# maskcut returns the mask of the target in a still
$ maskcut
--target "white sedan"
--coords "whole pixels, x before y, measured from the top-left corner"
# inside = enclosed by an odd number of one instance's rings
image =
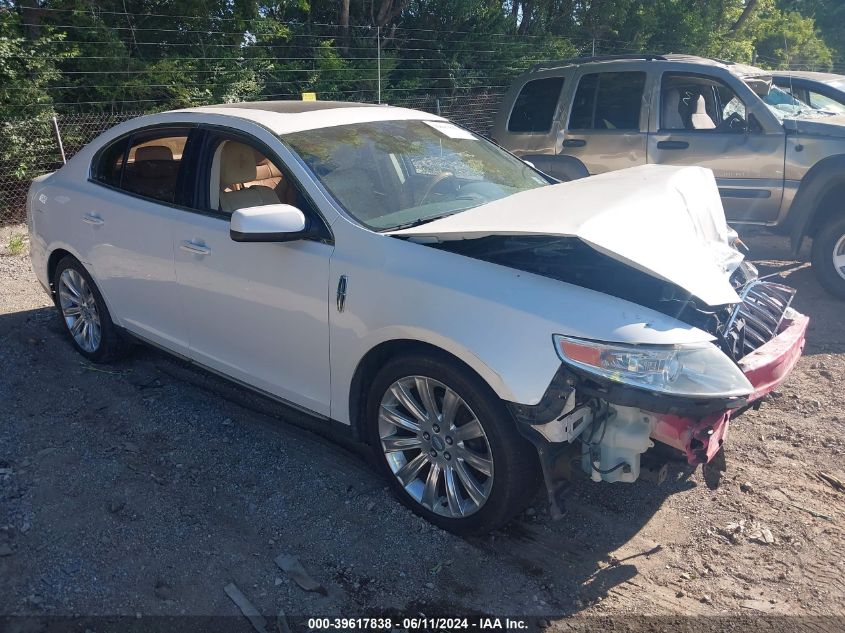
[[[567,482],[579,474],[597,481],[634,481],[641,475],[661,479],[668,453],[682,454],[691,465],[706,463],[718,453],[731,419],[782,382],[801,354],[808,319],[791,309],[792,289],[760,281],[735,247],[736,236],[726,225],[712,173],[701,168],[643,167],[561,184],[473,133],[427,113],[393,107],[325,102],[258,102],[181,110],[140,117],[102,134],[54,173],[35,180],[27,200],[32,262],[38,279],[55,300],[75,349],[95,363],[115,359],[135,340],[148,342],[303,411],[369,445],[400,499],[431,522],[459,533],[500,527],[529,503],[540,479],[544,479],[554,514],[561,512]]]

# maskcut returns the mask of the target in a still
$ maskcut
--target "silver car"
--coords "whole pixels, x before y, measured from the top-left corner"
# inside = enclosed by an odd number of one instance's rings
[[[555,178],[566,180],[644,164],[703,166],[713,170],[728,220],[733,224],[761,225],[789,233],[796,253],[805,237],[813,238],[813,266],[820,281],[831,292],[845,299],[845,175],[845,116],[798,105],[792,97],[773,85],[771,73],[752,66],[682,55],[636,55],[567,60],[536,65],[512,84],[495,119],[492,136],[498,143]]]

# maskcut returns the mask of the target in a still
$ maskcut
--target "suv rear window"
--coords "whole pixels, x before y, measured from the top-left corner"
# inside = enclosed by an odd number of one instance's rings
[[[550,131],[554,114],[564,82],[564,77],[551,77],[529,81],[525,84],[516,99],[508,123],[508,131],[518,133],[546,132]]]
[[[569,121],[569,129],[639,130],[640,113],[646,77],[644,72],[589,73],[581,78],[575,97]]]

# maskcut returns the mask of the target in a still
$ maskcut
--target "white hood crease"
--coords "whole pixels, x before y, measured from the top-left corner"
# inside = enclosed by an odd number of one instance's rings
[[[493,235],[558,236],[579,238],[601,253],[650,275],[675,284],[711,306],[735,303],[740,300],[728,279],[744,257],[728,243],[732,231],[727,224],[712,170],[703,168],[647,165],[526,191],[450,216],[415,227],[395,231],[389,234],[443,241],[480,238]]]

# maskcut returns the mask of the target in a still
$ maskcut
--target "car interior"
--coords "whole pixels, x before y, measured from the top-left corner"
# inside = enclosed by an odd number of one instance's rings
[[[223,140],[213,153],[209,199],[211,208],[227,213],[244,208],[282,203],[297,206],[299,202],[296,189],[285,177],[279,167],[259,151],[246,144],[233,140]]]
[[[131,146],[123,172],[121,184],[122,188],[128,191],[170,202],[174,201],[179,168],[187,137],[183,136],[173,136],[175,137],[159,138]]]
[[[661,96],[661,130],[708,130],[733,132],[744,131],[746,126],[744,105],[728,87],[708,79],[689,76],[666,76],[663,80]]]

